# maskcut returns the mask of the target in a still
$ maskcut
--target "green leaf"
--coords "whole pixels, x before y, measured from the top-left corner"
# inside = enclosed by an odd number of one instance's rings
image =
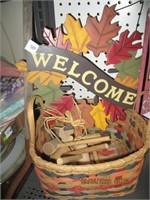
[[[38,79],[36,82],[35,80],[35,84],[38,89],[34,90],[31,95],[33,96],[34,95],[40,95],[47,105],[52,102],[56,100],[63,95],[62,89],[61,91],[59,84],[58,86],[54,85],[52,81],[50,81],[50,83],[46,86],[40,84]]]
[[[122,79],[123,79],[127,76],[129,75],[133,77],[135,79],[139,77],[139,72],[141,64],[141,56],[136,58],[135,59],[136,52],[134,51],[129,53],[132,55],[131,59],[127,60],[124,60],[120,63],[113,66],[119,71],[118,76]]]

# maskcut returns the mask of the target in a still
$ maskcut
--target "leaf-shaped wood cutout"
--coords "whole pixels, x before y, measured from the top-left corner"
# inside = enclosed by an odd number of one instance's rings
[[[117,119],[125,120],[126,116],[126,115],[122,107],[118,106],[107,101],[103,99],[102,102],[103,107],[104,105],[105,110],[104,110],[106,115],[110,115],[110,118],[113,122],[119,120]]]
[[[52,31],[49,29],[48,29],[45,27],[43,31],[43,37],[46,39],[50,46],[54,46],[60,48],[68,50],[70,50],[71,46],[70,40],[66,40],[64,44],[63,42],[63,36],[64,36],[62,32],[61,27],[57,28],[55,32],[56,34],[56,38],[53,38]]]
[[[63,114],[67,113],[65,112],[67,111],[71,111],[73,107],[74,103],[73,100],[73,96],[71,95],[66,96],[68,95],[64,96],[66,95],[63,96],[57,101],[52,102],[51,105],[52,106],[57,110],[61,112]]]
[[[117,64],[122,60],[127,60],[131,58],[133,56],[128,52],[131,51],[136,51],[138,49],[142,48],[141,42],[132,44],[134,42],[141,39],[142,33],[137,32],[139,31],[135,31],[130,35],[132,36],[128,37],[130,31],[126,30],[124,32],[120,34],[120,36],[119,41],[114,41],[111,46],[107,54],[107,61],[106,63],[107,65],[112,64]]]
[[[124,60],[118,64],[113,66],[119,71],[118,76],[122,79],[126,78],[125,77],[129,75],[131,76],[135,79],[137,79],[139,76],[139,72],[141,64],[141,56],[137,58],[135,58],[136,52],[132,51],[134,52],[130,52],[132,56],[129,60]]]
[[[48,85],[51,80],[55,85],[59,85],[59,84],[62,80],[66,79],[66,76],[62,74],[56,72],[50,71],[30,71],[32,72],[28,72],[26,79],[28,82],[33,83],[39,78],[40,80],[40,84],[42,85],[46,85],[44,86]]]
[[[58,84],[58,86],[54,85],[52,81],[46,86],[41,85],[39,82],[39,80],[36,80],[34,84],[35,84],[38,89],[34,90],[31,95],[40,95],[45,102],[46,106],[47,105],[52,102],[56,100],[62,96],[63,94],[62,90],[60,88]]]
[[[64,35],[64,41],[68,40],[69,39],[71,43],[72,47],[71,45],[71,51],[72,51],[78,54],[82,52],[85,53],[88,51],[87,46],[86,48],[87,43],[90,41],[90,38],[85,28],[83,27],[82,26],[78,18],[78,20],[77,20],[70,15],[67,15],[64,25],[64,26],[67,31],[67,35]]]
[[[87,18],[86,25],[85,27],[90,37],[90,41],[87,45],[88,48],[93,52],[95,56],[100,56],[98,55],[102,52],[106,52],[109,50],[110,46],[111,45],[109,41],[114,37],[118,35],[118,30],[119,32],[120,28],[118,25],[118,22],[112,23],[111,25],[111,21],[117,14],[115,10],[116,5],[109,7],[106,5],[104,8],[102,16],[100,21],[97,20],[97,17],[92,17],[90,16]]]
[[[115,81],[116,81],[124,85],[133,89],[137,89],[138,88],[138,84],[139,80],[138,78],[135,79],[131,76],[125,76],[124,80],[123,78],[122,80],[118,75],[116,78],[115,76]]]
[[[27,71],[27,63],[23,60],[20,61],[15,64],[15,65],[19,72],[20,71]]]
[[[105,113],[105,109],[102,104],[100,100],[99,102],[96,106],[92,106],[93,108],[93,109],[90,113],[90,114],[93,118],[95,122],[96,127],[101,129],[102,130],[106,130],[106,129],[108,125],[107,121],[105,120],[110,119],[110,115],[106,115]]]
[[[79,110],[74,108],[73,112],[72,110],[73,119],[75,120],[79,119],[80,115],[79,117],[79,111],[80,109],[81,117],[81,118],[85,120],[85,127],[88,128],[92,128],[94,125],[94,121],[90,114],[90,113],[92,109],[92,107],[85,101],[87,100],[82,99],[80,104],[78,105],[77,105],[79,109]]]

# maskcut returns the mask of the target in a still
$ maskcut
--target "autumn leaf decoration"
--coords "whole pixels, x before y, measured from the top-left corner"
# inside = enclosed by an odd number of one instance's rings
[[[27,63],[23,60],[18,61],[20,62],[15,63],[15,65],[19,72],[20,71],[27,71]]]
[[[28,72],[26,79],[28,82],[33,83],[38,79],[41,81],[39,81],[41,85],[46,86],[52,81],[54,85],[59,85],[62,80],[66,79],[66,76],[62,74],[56,72],[50,71],[30,71],[32,72]]]
[[[121,62],[121,60],[127,60],[131,58],[132,56],[133,55],[129,52],[131,51],[135,51],[141,48],[142,48],[141,42],[137,43],[133,43],[137,40],[140,40],[142,35],[142,33],[137,32],[139,31],[135,31],[130,35],[132,36],[128,37],[130,31],[126,30],[124,32],[120,34],[120,36],[119,41],[114,41],[111,46],[107,54],[107,60],[106,65],[113,64],[117,64]]]
[[[94,121],[90,114],[90,113],[92,109],[91,105],[87,103],[85,99],[82,99],[80,105],[79,103],[76,107],[75,105],[74,108],[72,111],[73,119],[75,120],[80,118],[80,117],[85,120],[85,126],[86,128],[90,128],[94,126]],[[79,110],[81,114],[81,116],[79,116],[79,115]]]
[[[73,96],[71,95],[65,95],[67,96],[62,96],[57,100],[59,101],[55,101],[50,104],[50,106],[54,107],[54,108],[63,114],[65,114],[66,111],[71,111],[73,107],[74,103],[73,102]]]
[[[105,108],[104,111],[106,115],[110,115],[111,122],[112,120],[113,122],[119,120],[117,119],[125,120],[126,116],[126,115],[123,108],[120,106],[118,106],[107,101],[103,99],[102,102],[102,104],[104,107]]]
[[[90,114],[91,109],[92,111],[92,107],[87,102],[85,99],[82,99],[80,103],[77,104],[74,99],[73,103],[71,100],[70,102],[72,102],[71,104],[72,106],[73,105],[71,109],[71,106],[70,106],[68,110],[71,111],[71,116],[72,114],[73,121],[80,120],[84,120],[85,122],[84,127],[79,125],[74,127],[74,133],[76,137],[77,137],[83,133],[84,129],[85,126],[85,129],[90,128],[94,126],[94,121],[91,115]],[[65,101],[65,105],[69,105],[70,103],[66,102]],[[68,95],[68,101],[70,97]],[[63,112],[64,114],[66,113],[64,112]],[[53,105],[52,103],[51,105]],[[60,110],[59,108],[58,110]]]
[[[134,79],[138,78],[139,74],[140,67],[141,63],[141,56],[136,58],[136,56],[135,58],[136,52],[132,51],[131,53],[130,51],[131,57],[129,60],[123,60],[118,64],[114,65],[115,68],[119,71],[118,76],[122,79],[124,79],[126,76],[131,75]]]
[[[41,85],[39,81],[39,79],[37,79],[34,83],[37,88],[38,89],[33,90],[31,96],[36,95],[40,95],[43,99],[44,100],[46,105],[47,105],[52,102],[56,100],[62,96],[63,94],[63,93],[60,88],[60,86],[57,86],[52,83],[54,82],[49,82],[49,84],[45,86]]]
[[[93,51],[94,55],[98,57],[101,52],[106,52],[109,50],[111,43],[110,45],[110,40],[114,37],[118,35],[118,30],[119,32],[120,28],[118,25],[118,22],[113,23],[111,24],[112,19],[117,15],[117,14],[115,10],[116,5],[109,7],[106,5],[104,8],[102,16],[100,21],[98,21],[96,17],[92,17],[90,16],[87,18],[86,25],[85,27],[90,37],[90,41],[87,45],[88,49],[92,51]]]
[[[71,46],[70,40],[68,39],[69,40],[65,40],[64,44],[63,42],[63,36],[64,36],[62,32],[61,27],[57,28],[55,32],[56,33],[56,37],[54,38],[51,30],[46,28],[46,26],[43,31],[43,36],[48,43],[50,47],[51,46],[52,46],[68,50],[70,50]]]
[[[136,79],[131,76],[132,75],[128,75],[124,77],[126,78],[122,79],[121,77],[117,76],[115,77],[115,81],[121,83],[121,84],[131,88],[133,89],[137,89],[138,87],[138,82],[139,82],[137,77]]]
[[[67,15],[64,25],[65,29],[66,29],[67,33],[68,34],[64,35],[64,42],[68,40],[69,39],[71,43],[71,51],[78,54],[84,52],[82,53],[87,53],[88,49],[86,46],[87,44],[90,40],[90,38],[84,26],[83,28],[78,18],[78,20],[77,20],[73,17],[71,15]]]
[[[62,116],[67,112],[65,111],[70,111],[72,110],[74,105],[73,96],[71,95],[67,95],[65,96],[66,95],[60,97],[60,98],[53,101],[47,106],[46,112],[43,113],[43,116],[52,116],[50,115],[54,116],[52,115],[57,116]],[[55,124],[56,120],[49,120],[48,124],[50,125]]]
[[[92,108],[93,108],[91,112],[90,113],[90,114],[93,118],[95,122],[96,127],[102,129],[100,130],[104,130],[106,129],[108,125],[107,120],[110,119],[110,115],[106,115],[105,112],[105,108],[103,106],[101,101],[99,101],[99,102],[95,107],[95,105],[93,106],[92,104]]]

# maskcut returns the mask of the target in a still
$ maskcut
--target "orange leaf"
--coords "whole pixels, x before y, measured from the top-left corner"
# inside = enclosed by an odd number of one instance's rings
[[[85,28],[83,28],[79,20],[78,18],[78,20],[74,19],[71,15],[67,15],[66,20],[64,24],[64,25],[66,29],[68,34],[66,35],[64,35],[64,42],[68,39],[70,39],[71,45],[72,43],[71,50],[72,51],[79,54],[81,52],[86,53],[88,50],[86,46],[87,44],[90,40],[90,38]]]
[[[133,89],[137,89],[138,87],[138,78],[134,79],[133,77],[128,75],[129,76],[127,76],[123,79],[121,79],[118,75],[115,79],[115,81],[120,83],[124,85]]]
[[[62,79],[63,80],[66,79],[66,76],[62,74],[56,72],[48,71],[31,71],[30,73],[29,71],[26,78],[28,82],[32,83],[39,78],[40,79],[40,83],[41,85],[45,85],[45,86],[49,84],[50,81],[53,81],[54,85],[58,85]]]
[[[82,99],[84,100],[81,100],[81,102],[78,106],[79,109],[81,114],[81,118],[85,120],[85,127],[88,128],[92,128],[94,125],[94,121],[90,114],[90,113],[92,109],[92,107],[88,104],[87,104],[86,100]],[[79,119],[79,113],[78,109],[74,109],[73,116],[73,117],[75,120]]]

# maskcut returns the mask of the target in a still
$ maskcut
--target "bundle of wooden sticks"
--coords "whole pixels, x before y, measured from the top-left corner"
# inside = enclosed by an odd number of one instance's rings
[[[98,151],[103,150],[110,148],[110,136],[101,134],[99,129],[94,128],[89,130],[88,134],[79,138],[73,138],[73,127],[56,127],[52,130],[57,134],[57,138],[52,139],[44,144],[42,148],[43,153],[50,157],[52,159],[58,164],[60,165],[65,164],[89,164],[93,162],[97,163],[102,161],[102,159],[99,159],[98,152]],[[93,157],[90,157],[92,153]]]

